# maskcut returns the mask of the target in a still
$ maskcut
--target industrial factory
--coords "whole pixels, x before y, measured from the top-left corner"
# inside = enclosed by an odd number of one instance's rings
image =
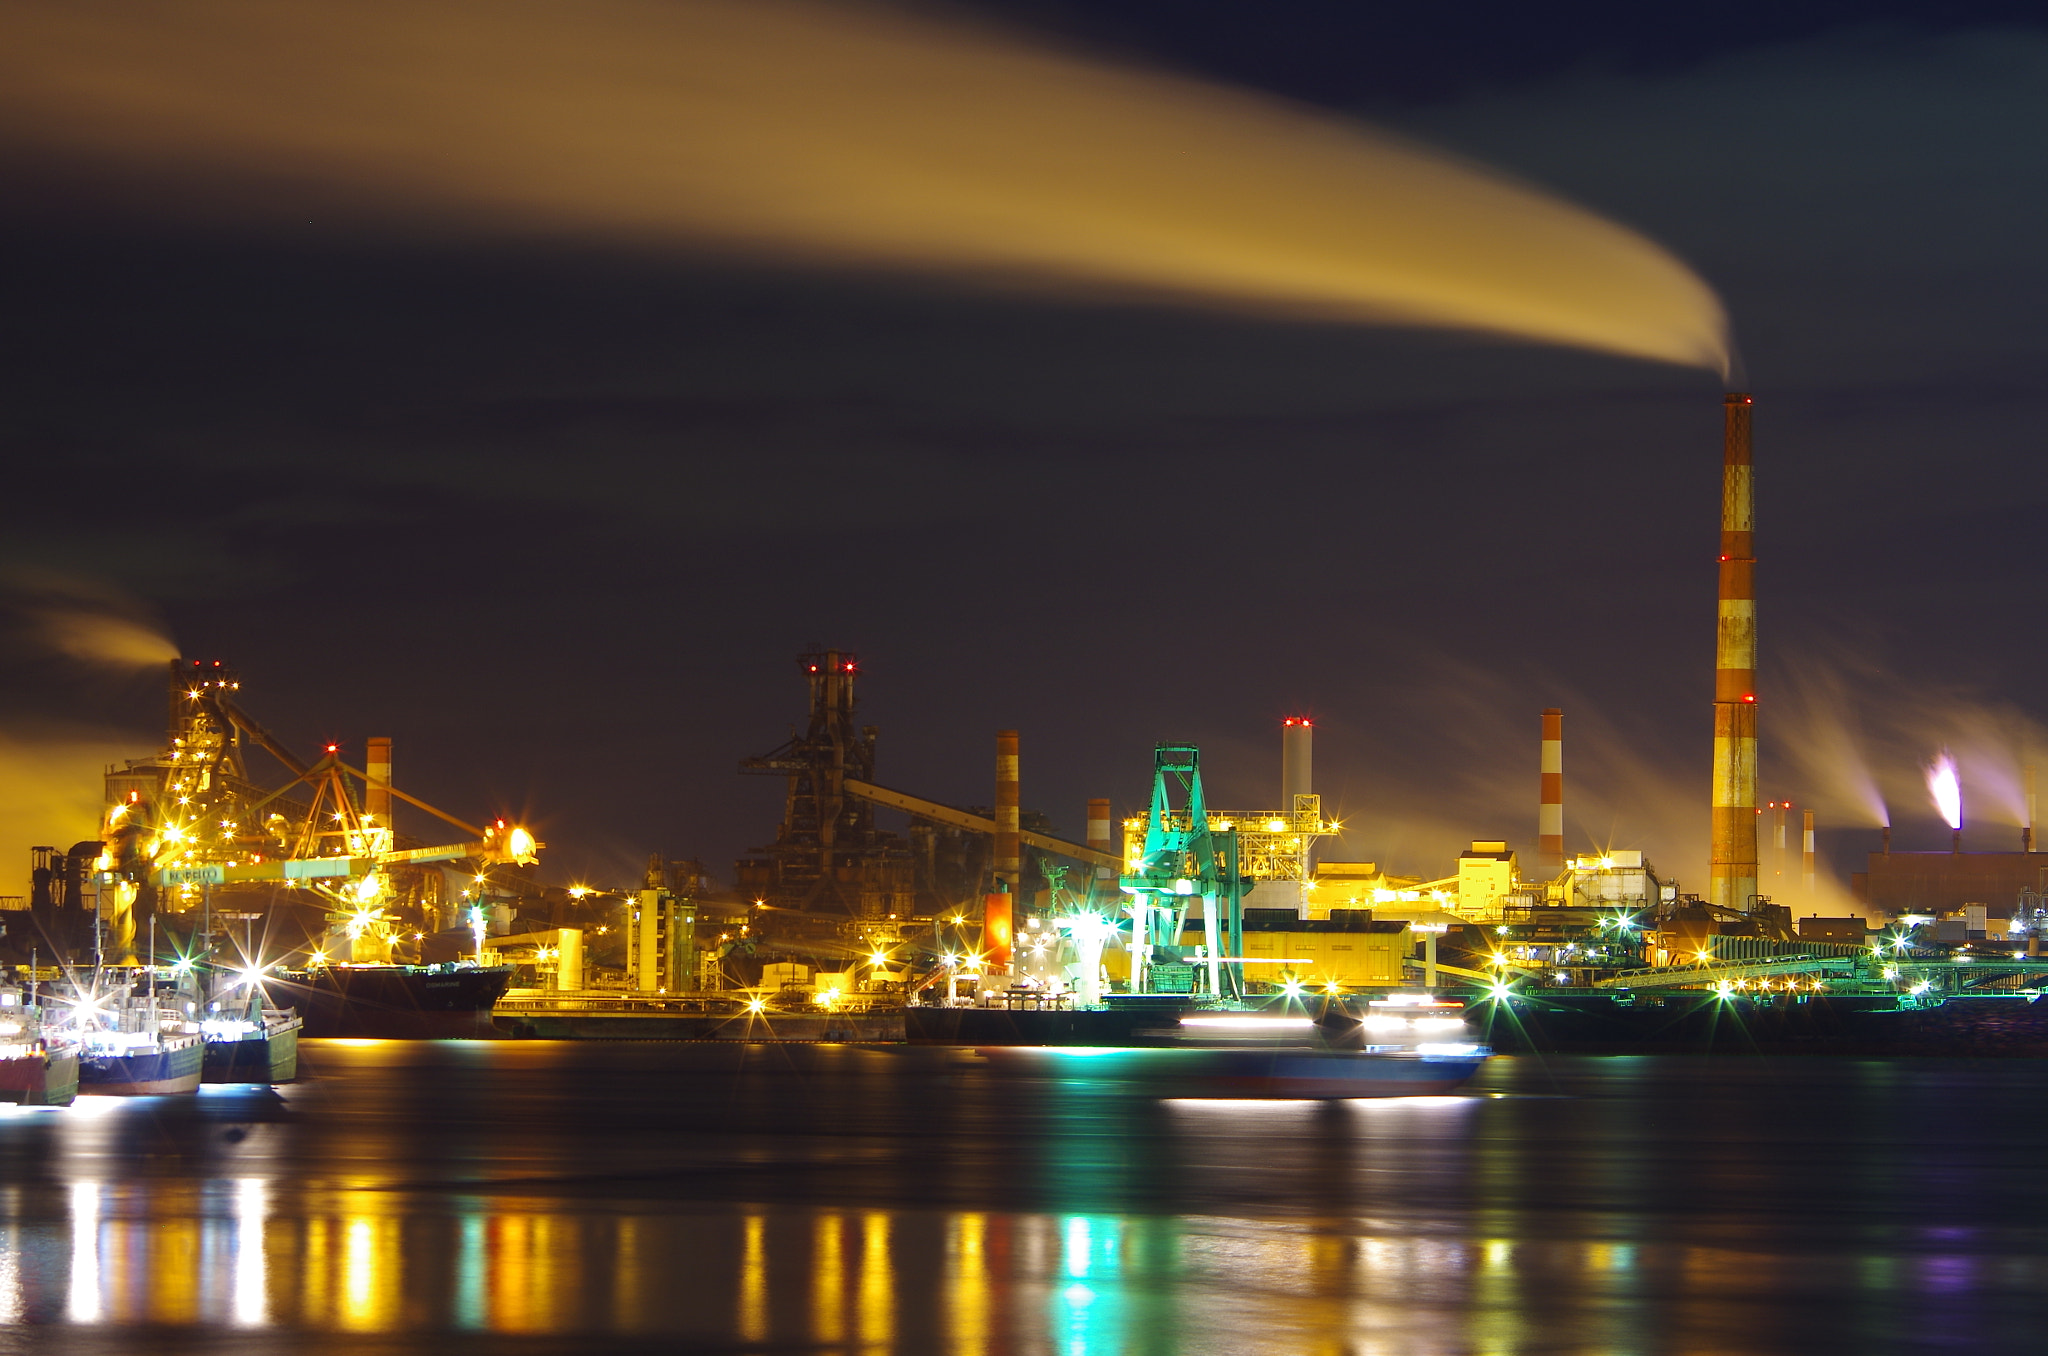
[[[73,847],[34,846],[30,895],[8,902],[4,944],[17,967],[237,961],[289,982],[326,1030],[402,1034],[636,1035],[781,1033],[886,1038],[959,1028],[956,1012],[1000,1013],[1011,1034],[1088,1013],[1339,1001],[1374,992],[1456,992],[1497,1004],[1626,1006],[1642,995],[1805,1004],[1821,998],[1926,1004],[1945,995],[2032,994],[2048,970],[2040,943],[2048,867],[2026,828],[2018,852],[1963,852],[1959,809],[1950,853],[1874,853],[1853,887],[1874,918],[1818,913],[1813,812],[1758,798],[1758,711],[1750,396],[1725,399],[1707,890],[1686,893],[1634,848],[1570,856],[1565,845],[1564,711],[1545,708],[1533,723],[1535,835],[1522,841],[1495,824],[1436,874],[1406,875],[1336,850],[1346,832],[1315,791],[1312,719],[1281,721],[1275,793],[1264,805],[1212,805],[1194,744],[1153,749],[1149,797],[1119,818],[1108,795],[1087,802],[1082,842],[1058,837],[1048,816],[1025,808],[1021,732],[995,731],[989,803],[959,806],[891,784],[858,706],[858,656],[826,647],[798,657],[808,705],[795,734],[736,770],[782,780],[782,813],[772,838],[735,861],[726,886],[702,862],[651,859],[642,878],[613,888],[543,885],[533,835],[519,824],[464,819],[401,790],[390,738],[368,738],[359,767],[336,744],[302,755],[251,716],[237,671],[221,663],[173,662],[163,747],[107,771],[102,823]],[[1760,872],[1759,825],[1771,834],[1771,873]]]

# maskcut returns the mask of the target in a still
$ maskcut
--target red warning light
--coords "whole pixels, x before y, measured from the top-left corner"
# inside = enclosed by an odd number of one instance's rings
[[[1753,703],[1756,701],[1756,697],[1752,694],[1745,694],[1742,701]]]
[[[855,665],[850,662],[843,664],[843,672],[852,673],[855,671]]]
[[[819,672],[819,665],[813,664],[808,666],[809,672],[814,673]]]
[[[326,746],[326,753],[333,754],[338,752],[338,746],[335,744],[330,744]]]

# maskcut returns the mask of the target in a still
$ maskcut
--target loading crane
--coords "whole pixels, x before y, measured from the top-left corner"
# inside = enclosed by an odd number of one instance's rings
[[[417,893],[435,884],[416,869],[439,863],[471,862],[480,879],[494,865],[532,863],[541,846],[525,828],[499,820],[485,825],[470,824],[390,785],[387,771],[375,778],[343,761],[335,744],[309,764],[247,715],[238,704],[239,678],[222,664],[186,667],[171,663],[170,725],[162,753],[109,771],[103,854],[95,870],[103,899],[111,890],[111,949],[116,955],[132,950],[136,910],[187,913],[211,904],[214,887],[282,886],[312,891],[328,907],[328,924],[350,937],[354,959],[386,959],[400,920],[385,916],[384,905],[406,890]],[[388,812],[392,800],[405,802],[459,831],[461,840],[436,843],[398,837]],[[283,785],[267,790],[251,779],[243,757],[244,741],[266,751],[292,774]]]
[[[1143,844],[1118,881],[1132,917],[1131,992],[1155,992],[1155,971],[1164,964],[1185,964],[1188,950],[1179,944],[1193,901],[1202,902],[1204,943],[1198,958],[1206,963],[1208,992],[1217,997],[1243,998],[1243,896],[1251,884],[1241,873],[1236,830],[1216,827],[1208,815],[1199,767],[1199,750],[1191,744],[1162,744],[1155,748],[1154,785]]]

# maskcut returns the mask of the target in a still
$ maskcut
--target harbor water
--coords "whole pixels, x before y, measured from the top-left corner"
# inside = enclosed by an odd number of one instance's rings
[[[0,1351],[507,1353],[690,1351],[1096,1356],[1124,1353],[1900,1352],[2034,1350],[2048,1321],[2048,1190],[2041,1171],[2048,1068],[2034,1061],[1529,1056],[1497,1059],[1460,1095],[1333,1103],[1150,1099],[1094,1074],[1086,1057],[1022,1078],[950,1049],[783,1044],[305,1041],[298,1083],[275,1090],[222,1086],[180,1097],[86,1098],[70,1109],[0,1108]]]

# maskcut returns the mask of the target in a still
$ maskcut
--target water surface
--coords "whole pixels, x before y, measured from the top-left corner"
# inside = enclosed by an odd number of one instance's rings
[[[1422,1353],[2033,1350],[2048,1319],[2048,1191],[2041,1187],[2048,1072],[2034,1062],[1703,1058],[1499,1058],[1463,1096],[1334,1103],[1150,1100],[1096,1079],[1081,1059],[1042,1079],[999,1078],[956,1051],[795,1045],[306,1042],[299,1085],[175,1098],[85,1099],[72,1109],[0,1113],[0,1350],[391,1352],[726,1351],[1092,1356],[1124,1352]]]

